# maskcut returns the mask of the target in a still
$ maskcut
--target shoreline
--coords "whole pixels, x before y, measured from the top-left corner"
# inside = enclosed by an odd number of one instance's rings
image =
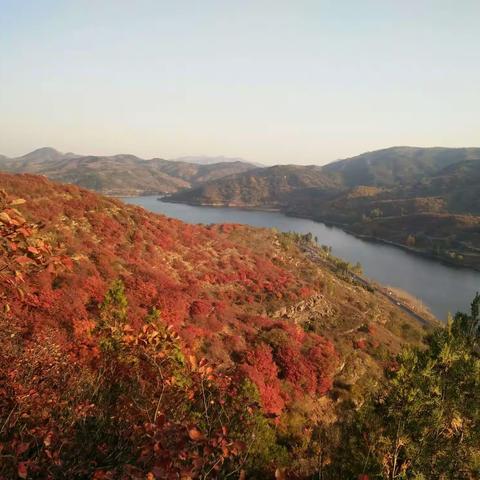
[[[469,264],[461,264],[447,258],[437,256],[427,251],[412,248],[397,242],[369,235],[361,234],[349,229],[338,223],[319,220],[309,217],[296,217],[299,218],[307,218],[313,221],[318,221],[328,226],[336,227],[349,234],[359,239],[374,243],[378,243],[395,247],[423,258],[427,258],[446,265],[460,269],[466,269],[473,270],[480,273],[480,267]],[[295,217],[295,215],[285,215]]]
[[[310,216],[304,216],[284,211],[279,207],[266,207],[241,205],[215,204],[183,202],[164,200],[169,197],[164,197],[166,198],[157,200],[167,203],[173,203],[187,205],[197,207],[224,208],[229,208],[248,211],[279,212],[288,217],[310,220],[331,227],[337,228],[359,239],[373,243],[378,243],[395,247],[403,250],[409,253],[425,258],[453,267],[460,269],[467,269],[479,272],[480,268],[469,264],[462,264],[446,258],[440,257],[426,251],[418,250],[396,242],[369,235],[360,234],[350,229],[344,224],[336,222],[324,220]]]
[[[167,199],[170,197],[165,197],[161,198],[156,199],[162,202],[176,204],[187,205],[197,207],[223,208],[229,208],[247,211],[253,211],[274,212],[285,213],[278,207],[264,207],[252,205],[240,205],[218,204],[198,203],[190,202],[186,202],[172,201]]]

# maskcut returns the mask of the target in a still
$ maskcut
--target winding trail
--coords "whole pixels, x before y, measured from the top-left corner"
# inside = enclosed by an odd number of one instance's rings
[[[373,284],[363,277],[350,271],[349,274],[355,281],[373,291],[377,292],[398,308],[400,309],[419,322],[421,325],[428,326],[432,326],[432,321],[425,318],[420,315],[405,303],[389,294],[387,289]],[[310,259],[316,263],[330,268],[334,267],[333,263],[326,260],[318,251],[318,247],[314,247],[307,245],[300,246]]]

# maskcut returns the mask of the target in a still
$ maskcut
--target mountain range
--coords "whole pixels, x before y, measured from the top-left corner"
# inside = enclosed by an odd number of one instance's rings
[[[193,155],[191,156],[186,156],[169,159],[169,160],[176,161],[206,165],[220,163],[234,163],[238,162],[245,163],[249,163],[255,166],[259,167],[264,165],[257,162],[249,162],[239,157],[214,156],[198,155]]]
[[[460,149],[438,148],[394,147],[367,153],[347,159],[338,161],[322,166],[281,165],[243,172],[204,184],[194,189],[174,195],[170,199],[196,203],[206,203],[227,205],[231,204],[247,206],[262,206],[267,203],[282,207],[290,202],[290,197],[300,190],[337,195],[355,187],[364,186],[383,188],[407,187],[443,174],[442,169],[466,162],[473,162],[470,167],[475,166],[475,161],[480,159],[480,148],[464,148]],[[460,167],[455,177],[465,176]]]
[[[244,161],[220,158],[222,161],[210,163],[204,159],[206,163],[166,160],[157,158],[146,160],[127,154],[123,154],[108,156],[78,155],[73,153],[62,153],[52,148],[47,147],[38,149],[23,156],[15,158],[0,157],[0,170],[17,173],[30,173],[41,174],[58,181],[76,184],[111,196],[126,196],[173,193],[179,190],[198,186],[204,182],[213,180],[229,175],[246,171],[256,167]]]

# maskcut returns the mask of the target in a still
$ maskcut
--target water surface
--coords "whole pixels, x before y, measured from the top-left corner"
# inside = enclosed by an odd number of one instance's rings
[[[294,231],[300,233],[311,233],[318,238],[318,243],[332,246],[334,254],[351,262],[361,262],[365,276],[383,284],[398,287],[412,294],[424,302],[439,319],[446,319],[448,312],[467,311],[476,291],[480,290],[480,273],[473,270],[445,265],[437,261],[421,257],[389,245],[361,240],[335,227],[330,227],[315,221],[290,217],[278,212],[255,211],[227,208],[200,207],[162,202],[157,200],[158,196],[124,198],[125,202],[139,205],[148,210],[182,220],[189,223],[239,223],[262,227],[274,227],[281,231]]]

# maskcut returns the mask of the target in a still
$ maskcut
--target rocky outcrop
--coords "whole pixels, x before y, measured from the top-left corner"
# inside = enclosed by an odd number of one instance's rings
[[[331,316],[333,314],[334,310],[333,306],[326,299],[322,294],[316,294],[293,305],[284,306],[270,314],[271,318],[279,318],[293,320],[295,324],[302,324],[312,319],[312,317],[317,318],[319,317],[324,318]]]

